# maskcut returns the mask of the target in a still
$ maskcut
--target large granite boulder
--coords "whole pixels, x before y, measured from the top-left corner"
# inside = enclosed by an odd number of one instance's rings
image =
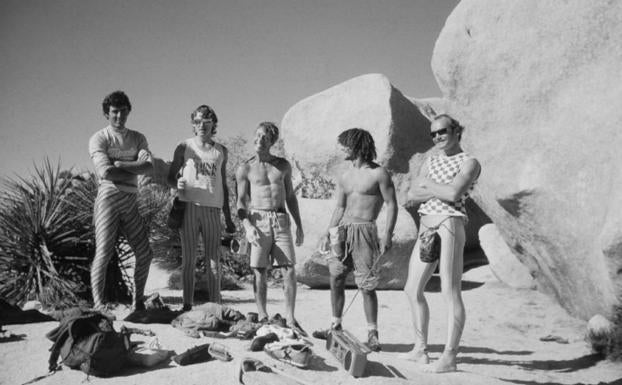
[[[480,228],[479,233],[480,244],[489,262],[490,269],[496,278],[500,281],[511,287],[519,289],[536,289],[536,283],[531,273],[527,267],[521,263],[509,247],[501,235],[496,225],[491,223],[485,225]]]
[[[535,276],[541,288],[553,294],[568,311],[586,319],[597,313],[608,314],[622,296],[622,174],[617,170],[622,161],[620,128],[622,124],[622,110],[614,102],[622,99],[621,69],[622,55],[622,2],[599,0],[590,1],[578,0],[462,0],[449,17],[436,43],[432,60],[433,71],[451,112],[465,125],[464,147],[480,160],[483,170],[475,200],[491,218],[510,247]]]
[[[333,180],[349,166],[342,158],[342,154],[337,147],[337,136],[346,129],[356,127],[368,130],[374,137],[378,155],[377,161],[386,167],[391,172],[396,188],[398,204],[404,205],[412,180],[417,174],[425,157],[433,145],[429,135],[429,107],[442,111],[444,101],[440,99],[409,99],[393,86],[385,76],[378,74],[368,74],[349,80],[300,101],[288,110],[282,121],[282,135],[286,152],[302,169],[315,171]],[[471,219],[467,228],[467,244],[465,248],[465,269],[488,263],[479,245],[477,231],[483,224],[491,222],[484,212],[471,201],[467,204]],[[321,231],[325,231],[334,203],[329,203],[326,207],[315,210],[326,217],[320,221],[313,221],[312,225],[321,227]],[[405,210],[400,210],[398,217],[408,214],[406,219],[418,224],[417,207],[409,207]],[[406,272],[410,250],[404,249],[403,253],[404,261],[397,270]],[[314,255],[311,251],[298,253],[298,264],[304,264],[305,259]],[[410,248],[414,245],[417,227],[413,227]],[[315,271],[318,266],[308,266],[306,271]],[[309,210],[301,209],[303,221]],[[404,285],[402,280],[392,286]]]

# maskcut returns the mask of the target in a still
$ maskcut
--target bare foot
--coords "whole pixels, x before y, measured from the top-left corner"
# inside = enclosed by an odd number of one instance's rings
[[[412,361],[416,362],[420,364],[428,364],[429,362],[429,357],[426,350],[421,349],[423,350],[416,350],[414,349],[410,351],[405,353],[401,353],[397,355],[397,358],[405,360]]]
[[[457,370],[456,361],[456,356],[453,354],[448,354],[444,352],[438,360],[432,364],[426,365],[423,370],[428,373],[440,373],[453,372]]]

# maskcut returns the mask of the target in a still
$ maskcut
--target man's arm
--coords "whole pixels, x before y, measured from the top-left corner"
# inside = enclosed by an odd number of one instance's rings
[[[333,211],[328,227],[329,229],[333,227],[338,226],[345,212],[346,205],[346,201],[347,197],[344,191],[341,178],[337,182],[336,190],[335,194],[336,200],[336,205]],[[327,251],[329,248],[330,239],[329,238],[329,233],[328,228],[325,233],[320,237],[320,246],[319,244],[320,251]]]
[[[222,146],[223,152],[223,160],[221,168],[221,176],[223,192],[223,205],[222,209],[225,219],[226,230],[229,234],[235,232],[235,226],[232,220],[229,202],[229,192],[227,182],[226,167],[228,159],[228,151],[226,147]]]
[[[462,166],[461,170],[451,183],[447,184],[440,184],[435,182],[428,178],[426,178],[420,181],[420,188],[437,198],[444,201],[450,202],[454,202],[460,198],[469,188],[479,175],[481,168],[479,162],[475,159],[472,158],[465,161]]]
[[[304,242],[304,235],[299,209],[297,198],[293,189],[292,176],[291,166],[289,162],[285,161],[286,165],[284,174],[284,178],[285,198],[287,206],[296,224],[296,245],[299,246]]]
[[[179,177],[179,172],[183,164],[184,160],[185,146],[183,142],[178,144],[174,152],[173,158],[167,177],[167,182],[170,187],[177,188],[177,181]]]
[[[135,133],[135,137],[137,142],[138,155],[136,161],[115,161],[114,166],[135,175],[144,174],[152,170],[153,168],[152,156],[148,148],[147,140],[143,135],[139,133]]]
[[[236,173],[237,193],[237,214],[245,230],[246,239],[252,244],[259,247],[258,239],[259,241],[259,231],[251,222],[249,218],[248,207],[250,200],[250,192],[251,186],[249,178],[250,166],[248,163],[243,163],[238,169]]]
[[[434,195],[428,190],[420,186],[425,180],[428,173],[428,167],[429,157],[421,166],[418,175],[411,183],[411,187],[408,193],[407,197],[407,201],[403,206],[408,207],[416,206],[429,200],[430,199],[434,198]]]
[[[385,231],[384,244],[381,251],[384,253],[392,247],[392,238],[397,216],[397,204],[395,190],[390,174],[384,168],[380,168],[379,173],[379,188],[384,202],[387,207],[386,220],[386,227]]]
[[[98,175],[100,179],[108,180],[113,182],[122,181],[126,181],[129,179],[133,178],[133,174],[130,173],[113,165],[107,153],[105,139],[96,134],[91,137],[89,144],[89,153],[94,165],[96,174]]]

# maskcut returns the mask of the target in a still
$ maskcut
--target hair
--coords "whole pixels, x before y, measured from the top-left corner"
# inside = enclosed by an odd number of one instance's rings
[[[104,98],[102,104],[103,115],[109,115],[109,110],[111,106],[119,108],[123,107],[127,107],[130,112],[132,107],[128,96],[122,91],[118,90],[111,93]]]
[[[460,122],[447,114],[439,114],[434,117],[433,120],[434,122],[443,118],[447,119],[449,122],[449,128],[451,128],[453,132],[457,133],[458,138],[460,141],[463,131],[464,131],[464,127],[459,123]]]
[[[200,113],[203,115],[204,119],[211,119],[215,125],[217,124],[218,120],[217,116],[215,112],[210,106],[206,105],[201,105],[195,109],[191,114],[191,122],[193,121],[196,116]]]
[[[338,142],[342,145],[352,150],[353,157],[361,159],[366,162],[372,162],[376,157],[376,150],[374,140],[370,133],[368,131],[358,128],[352,128],[342,132],[338,137]]]
[[[259,123],[258,128],[264,128],[265,132],[270,136],[271,140],[271,144],[272,144],[276,143],[279,137],[279,129],[275,123],[267,121]]]

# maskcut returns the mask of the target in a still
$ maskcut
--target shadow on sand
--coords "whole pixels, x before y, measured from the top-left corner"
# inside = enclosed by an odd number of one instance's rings
[[[425,288],[425,292],[430,292],[437,293],[441,292],[441,281],[439,275],[435,275],[430,278]],[[475,289],[481,287],[485,282],[481,282],[469,281],[463,280],[461,284],[462,284],[462,290],[465,291]]]
[[[461,354],[459,355],[473,353],[488,354],[511,355],[529,355],[534,353],[526,350],[518,351],[507,350],[501,351],[484,347],[460,346],[459,350]],[[402,353],[410,351],[415,346],[412,344],[382,344],[382,352]],[[428,351],[432,353],[441,353],[445,345],[435,344],[433,345],[428,345]]]
[[[485,365],[518,366],[526,370],[555,371],[565,373],[569,373],[589,368],[595,366],[598,362],[602,360],[602,356],[595,354],[590,354],[581,357],[569,360],[552,360],[530,361],[510,361],[502,360],[460,356],[458,358],[459,363]]]

